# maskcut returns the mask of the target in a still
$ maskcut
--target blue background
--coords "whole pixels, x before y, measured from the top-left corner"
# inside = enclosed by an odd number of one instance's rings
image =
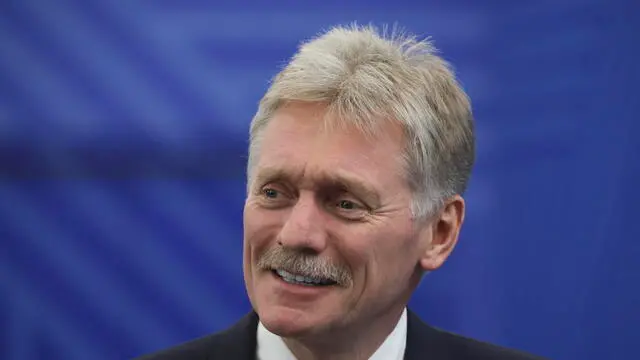
[[[640,227],[638,217],[640,174],[638,37],[640,33],[638,1],[432,1],[413,4],[407,1],[342,1],[249,3],[187,0],[101,1],[4,0],[0,4],[0,239],[0,357],[4,359],[126,359],[225,328],[249,310],[241,273],[241,226],[248,124],[270,79],[294,52],[299,42],[332,25],[352,22],[398,23],[414,33],[432,36],[446,58],[453,62],[473,101],[477,122],[478,160],[467,197],[469,209],[460,244],[444,268],[426,278],[410,304],[426,321],[451,331],[558,359],[633,359],[640,339]]]

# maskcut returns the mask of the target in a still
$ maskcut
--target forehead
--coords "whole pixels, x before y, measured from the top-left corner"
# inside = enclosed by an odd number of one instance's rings
[[[402,149],[404,140],[400,126],[389,122],[380,126],[379,131],[368,136],[353,125],[327,127],[325,121],[333,120],[325,118],[325,108],[319,104],[292,103],[275,112],[272,119],[265,129],[261,141],[257,165],[254,173],[260,177],[260,173],[289,173],[290,176],[331,178],[342,177],[356,177],[368,180],[388,183],[402,174]]]

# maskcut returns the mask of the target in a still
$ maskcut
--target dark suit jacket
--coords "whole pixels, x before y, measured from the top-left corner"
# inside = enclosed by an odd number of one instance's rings
[[[539,360],[543,359],[528,354],[467,338],[437,329],[424,323],[412,312],[408,310],[407,337],[405,356],[405,360]],[[251,312],[230,328],[222,332],[206,336],[163,351],[138,358],[138,360],[256,360],[256,354],[258,317],[255,312]]]

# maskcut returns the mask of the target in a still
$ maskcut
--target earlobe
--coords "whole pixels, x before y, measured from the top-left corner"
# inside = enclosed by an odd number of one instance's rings
[[[457,244],[458,238],[462,224],[464,220],[465,208],[465,203],[463,197],[456,195],[447,201],[441,211],[431,220],[431,224],[425,230],[429,232],[420,236],[428,236],[431,238],[420,261],[421,267],[426,271],[432,271],[437,269],[442,266]]]

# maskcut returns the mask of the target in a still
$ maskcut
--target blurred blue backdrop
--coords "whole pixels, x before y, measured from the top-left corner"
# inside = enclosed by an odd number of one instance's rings
[[[426,321],[449,330],[558,359],[630,359],[637,351],[640,317],[640,226],[637,220],[640,178],[638,103],[638,1],[431,1],[420,4],[407,1],[324,1],[321,6],[291,1],[253,3],[185,0],[125,1],[71,0],[67,1],[7,0],[0,2],[0,314],[0,358],[7,359],[125,359],[225,328],[249,310],[241,273],[241,223],[248,124],[270,79],[294,52],[299,42],[330,26],[352,22],[397,23],[420,35],[430,35],[455,67],[473,102],[477,120],[478,160],[467,197],[469,211],[459,247],[444,268],[428,277],[410,304]]]

